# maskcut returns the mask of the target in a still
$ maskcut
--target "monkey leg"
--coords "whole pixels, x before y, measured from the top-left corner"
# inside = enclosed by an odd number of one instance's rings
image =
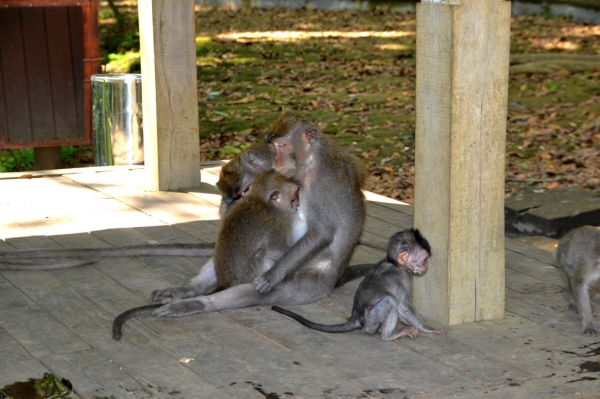
[[[195,297],[201,295],[214,292],[217,287],[217,279],[215,271],[213,258],[211,258],[201,269],[197,276],[190,281],[190,284],[181,286],[162,289],[153,290],[148,297],[147,301],[151,303],[166,298],[182,299]]]
[[[593,319],[590,300],[590,288],[586,281],[578,281],[575,279],[571,279],[571,287],[583,325],[583,334],[588,335],[597,335],[598,331],[595,329]]]
[[[277,305],[282,306],[298,305],[310,303],[328,296],[333,290],[335,282],[335,277],[322,276],[319,279],[320,273],[301,271],[294,274],[275,287],[272,291],[262,294],[257,291],[252,283],[233,286],[210,295],[186,299],[174,300],[153,312],[158,317],[183,317],[195,314],[230,309],[243,308],[253,306]]]
[[[418,331],[414,331],[411,329],[402,329],[396,332],[396,328],[398,320],[397,304],[393,297],[387,295],[374,306],[366,310],[364,317],[364,324],[362,330],[369,334],[373,334],[380,330],[381,334],[381,339],[387,341],[392,341],[405,336],[412,338],[418,336]]]

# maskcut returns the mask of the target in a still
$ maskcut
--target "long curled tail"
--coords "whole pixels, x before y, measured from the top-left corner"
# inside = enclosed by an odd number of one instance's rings
[[[306,327],[316,330],[329,333],[340,333],[352,331],[360,328],[361,326],[359,322],[351,317],[349,320],[344,323],[333,325],[326,325],[313,322],[303,317],[298,314],[276,306],[272,306],[272,310],[285,315],[296,320]]]
[[[122,331],[121,331],[124,324],[128,319],[142,315],[151,313],[163,305],[161,302],[156,304],[144,305],[144,306],[133,308],[126,311],[117,316],[113,322],[112,333],[112,338],[117,341],[121,339]]]
[[[91,248],[23,251],[15,251],[0,253],[0,270],[27,271],[38,271],[62,269],[91,264],[99,262],[103,258],[137,256],[192,256],[209,257],[214,255],[214,243],[196,243],[192,244],[147,244],[131,246],[102,248]]]

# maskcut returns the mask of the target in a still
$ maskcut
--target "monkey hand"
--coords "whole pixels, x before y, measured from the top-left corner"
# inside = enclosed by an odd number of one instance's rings
[[[202,312],[205,308],[204,304],[198,299],[190,299],[176,300],[159,308],[153,312],[153,315],[157,317],[173,317],[175,318],[182,317]]]
[[[262,294],[266,294],[272,290],[275,284],[273,284],[269,281],[263,275],[254,279],[253,282],[254,285],[256,290],[257,291]]]

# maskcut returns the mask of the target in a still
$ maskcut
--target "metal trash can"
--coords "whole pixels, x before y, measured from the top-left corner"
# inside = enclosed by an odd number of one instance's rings
[[[127,165],[138,165],[144,162],[143,144],[141,78],[141,74],[99,74],[91,76],[92,90],[92,110],[94,141],[94,157],[96,166]]]

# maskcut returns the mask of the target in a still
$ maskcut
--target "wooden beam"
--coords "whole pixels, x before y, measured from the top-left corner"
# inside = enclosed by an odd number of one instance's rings
[[[501,318],[504,314],[504,167],[510,32],[510,2],[502,0],[423,0],[417,6],[416,164],[415,203],[415,224],[431,242],[433,254],[427,275],[414,279],[414,302],[417,309],[425,316],[448,325]]]
[[[147,172],[147,187],[151,190],[176,190],[186,187],[198,186],[200,182],[200,160],[196,65],[194,0],[139,0],[138,5],[139,15],[141,58],[144,131],[145,165]]]

